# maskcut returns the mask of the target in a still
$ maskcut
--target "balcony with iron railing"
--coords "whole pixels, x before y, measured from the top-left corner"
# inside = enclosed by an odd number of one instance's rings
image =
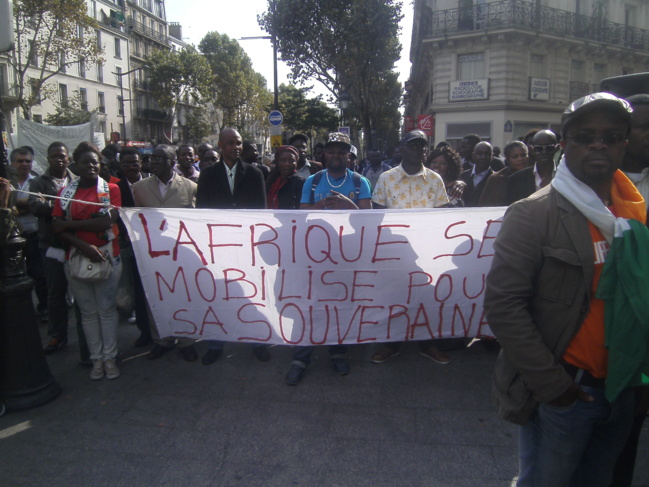
[[[427,21],[421,25],[419,42],[425,39],[464,33],[514,29],[514,30],[531,31],[537,34],[544,34],[599,42],[609,45],[640,50],[649,50],[649,30],[632,27],[608,21],[602,16],[588,16],[554,8],[542,6],[525,0],[503,0],[464,8],[449,9],[429,13]]]
[[[164,121],[167,117],[167,113],[166,111],[149,108],[136,108],[136,117],[145,119],[152,120]]]
[[[145,91],[149,89],[149,85],[148,81],[140,79],[135,79],[133,83],[134,88],[142,90],[146,90]]]
[[[168,47],[171,45],[170,41],[167,35],[163,35],[158,31],[149,27],[142,23],[134,20],[131,16],[127,20],[127,25],[130,29],[131,32],[135,32],[147,37],[150,39],[155,41]]]

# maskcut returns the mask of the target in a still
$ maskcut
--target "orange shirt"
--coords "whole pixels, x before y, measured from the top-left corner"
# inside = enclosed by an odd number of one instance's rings
[[[604,307],[605,301],[595,298],[597,288],[609,248],[608,244],[598,228],[589,221],[589,227],[595,255],[594,268],[594,275],[592,283],[592,294],[589,311],[579,330],[567,347],[563,357],[564,361],[579,368],[587,370],[596,378],[607,378],[608,352],[605,346]],[[608,208],[615,214],[614,207]]]
[[[595,257],[595,262],[590,309],[581,327],[568,346],[563,356],[563,360],[570,364],[589,371],[596,378],[607,378],[608,352],[605,346],[604,301],[595,298],[599,281],[604,265],[609,246],[599,229],[588,221]],[[628,219],[632,218],[644,223],[646,219],[646,207],[642,197],[633,184],[619,169],[614,173],[611,189],[611,196],[613,204],[609,209],[614,215]]]

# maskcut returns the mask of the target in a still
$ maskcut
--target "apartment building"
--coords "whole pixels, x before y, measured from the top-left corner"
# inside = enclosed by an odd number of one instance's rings
[[[83,109],[97,112],[97,125],[94,131],[103,133],[107,141],[113,133],[121,134],[122,139],[130,130],[131,113],[129,104],[124,101],[131,98],[129,83],[121,75],[129,70],[128,47],[128,35],[121,19],[119,0],[87,0],[88,15],[97,21],[98,27],[93,33],[79,27],[77,35],[95,38],[97,43],[104,51],[104,62],[99,64],[90,64],[78,59],[73,52],[61,52],[61,63],[74,61],[71,65],[57,74],[48,81],[48,89],[55,93],[52,98],[39,100],[37,104],[31,108],[31,119],[42,123],[50,113],[54,112],[57,104],[66,104],[71,97],[79,97]],[[10,131],[15,132],[17,116],[24,116],[16,107],[15,102],[18,80],[8,60],[8,56],[16,57],[16,52],[0,57],[0,90]],[[29,64],[27,74],[28,78],[39,78],[43,61],[37,54],[23,61]]]
[[[133,140],[148,141],[154,144],[169,143],[173,138],[171,131],[171,120],[168,120],[168,113],[159,107],[149,89],[147,78],[147,67],[145,63],[145,58],[153,53],[155,49],[171,49],[172,44],[168,32],[168,25],[166,19],[165,5],[163,0],[127,0],[125,7],[126,22],[130,36],[131,85],[133,89],[135,107],[133,113]]]
[[[412,65],[410,82],[407,86],[406,115],[416,119],[423,114],[434,114],[434,135],[430,142],[446,140],[456,146],[464,134],[476,133],[483,139],[501,146],[536,127],[558,129],[562,112],[571,101],[598,89],[599,82],[606,77],[649,71],[649,1],[634,0],[415,0],[412,42],[410,54]]]

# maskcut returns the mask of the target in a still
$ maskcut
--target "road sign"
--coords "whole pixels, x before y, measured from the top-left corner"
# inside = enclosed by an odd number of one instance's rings
[[[272,111],[271,111],[268,118],[271,125],[281,125],[283,121],[283,117],[282,113],[278,110],[274,110]]]
[[[423,114],[418,116],[418,128],[424,132],[428,136],[432,136],[434,131],[434,116],[431,114]]]
[[[280,135],[274,135],[272,136],[271,137],[271,147],[273,148],[277,148],[281,146],[282,144],[282,136]]]

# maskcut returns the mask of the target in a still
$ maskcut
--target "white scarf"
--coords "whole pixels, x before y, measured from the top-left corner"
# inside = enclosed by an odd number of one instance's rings
[[[593,189],[575,177],[569,169],[565,161],[565,156],[562,157],[554,178],[551,183],[554,188],[571,203],[592,223],[597,227],[610,245],[615,236],[620,236],[623,231],[630,229],[627,219],[615,217],[611,212],[604,204]]]

